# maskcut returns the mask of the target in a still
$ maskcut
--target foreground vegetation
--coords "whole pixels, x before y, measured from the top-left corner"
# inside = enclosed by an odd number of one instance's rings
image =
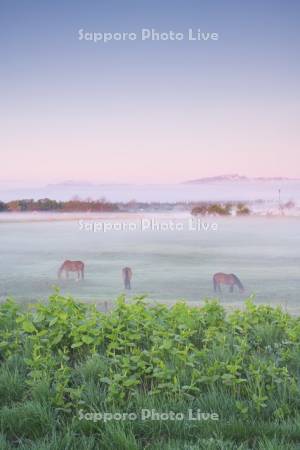
[[[0,403],[0,448],[29,450],[80,449],[148,450],[217,449],[297,449],[300,444],[300,319],[268,306],[255,306],[251,301],[247,301],[245,311],[236,311],[228,315],[216,301],[207,302],[202,308],[192,308],[181,302],[170,308],[164,305],[149,306],[141,297],[128,304],[121,297],[112,311],[106,314],[99,312],[96,308],[61,296],[57,291],[46,304],[40,303],[25,311],[10,299],[0,306]],[[186,413],[189,409],[218,414],[219,420],[190,420],[185,416],[183,420],[129,420],[80,420],[83,414],[106,412],[117,413],[138,413],[144,408],[165,412]]]

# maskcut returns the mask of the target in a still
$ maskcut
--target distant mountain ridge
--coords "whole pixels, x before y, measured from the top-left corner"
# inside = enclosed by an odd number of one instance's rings
[[[300,178],[278,177],[252,177],[242,176],[238,174],[227,174],[229,175],[224,175],[208,177],[198,178],[200,179],[189,180],[182,183],[185,184],[200,184],[205,183],[224,182],[229,181],[227,182],[249,181],[262,181],[266,182],[279,181],[300,181]]]
[[[114,182],[108,183],[95,183],[84,181],[65,181],[53,184],[48,184],[44,187],[47,189],[72,189],[76,188],[81,189],[100,189],[104,187],[130,186],[132,185],[131,184],[125,183],[112,183]],[[135,185],[133,184],[132,184],[133,187]]]
[[[57,182],[59,183],[54,183],[46,185],[47,189],[49,186],[50,188],[55,187],[78,187],[76,186],[83,187],[90,187],[94,185],[93,183],[85,181],[80,181],[66,180],[68,181]]]

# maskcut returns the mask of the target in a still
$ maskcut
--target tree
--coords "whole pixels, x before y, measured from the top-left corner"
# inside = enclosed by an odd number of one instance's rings
[[[239,215],[249,215],[251,212],[249,208],[245,205],[243,203],[239,203],[237,206],[236,214]]]
[[[7,211],[7,207],[5,203],[1,201],[0,202],[0,212]]]

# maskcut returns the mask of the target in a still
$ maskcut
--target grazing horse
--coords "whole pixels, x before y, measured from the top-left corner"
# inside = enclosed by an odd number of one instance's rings
[[[61,266],[58,272],[58,278],[60,279],[64,271],[66,275],[66,278],[69,278],[69,272],[76,272],[77,274],[77,278],[79,281],[80,277],[83,281],[84,277],[84,263],[81,261],[74,261],[66,260]]]
[[[132,271],[130,267],[126,267],[122,269],[122,275],[124,283],[125,290],[126,289],[131,289],[131,287]]]
[[[234,292],[233,291],[235,285],[239,288],[240,292],[244,292],[244,287],[241,282],[237,276],[233,274],[217,273],[213,275],[213,283],[215,293],[217,290],[221,293],[221,289],[220,284],[230,285],[230,292]]]

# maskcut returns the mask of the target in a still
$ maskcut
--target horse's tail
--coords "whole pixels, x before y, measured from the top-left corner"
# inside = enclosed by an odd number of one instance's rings
[[[232,274],[231,274],[234,279],[235,283],[236,283],[240,290],[244,291],[244,287],[240,280],[236,275]]]
[[[132,270],[133,269],[129,268],[128,267],[127,274],[129,281],[132,279]]]
[[[58,278],[61,278],[61,275],[64,269],[64,262],[60,267],[58,271]]]
[[[81,273],[82,280],[84,280],[85,268],[84,262],[83,264],[82,262]]]
[[[217,290],[218,283],[217,282],[215,274],[213,277],[213,282],[214,292],[218,291]]]

